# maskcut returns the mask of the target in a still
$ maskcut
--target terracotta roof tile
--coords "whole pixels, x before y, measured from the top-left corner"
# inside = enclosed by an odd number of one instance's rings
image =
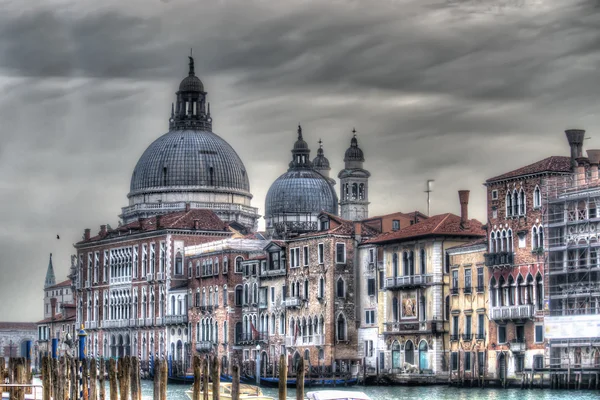
[[[114,237],[143,232],[157,231],[157,219],[160,218],[160,229],[180,229],[195,230],[195,221],[199,220],[199,225],[197,230],[204,231],[229,232],[228,225],[221,220],[212,210],[202,209],[192,209],[188,211],[180,211],[138,220],[107,231],[103,234],[99,234],[89,239],[78,242],[80,244],[92,242]]]
[[[513,178],[521,176],[549,172],[571,172],[571,161],[570,157],[558,156],[552,156],[534,163],[500,175],[489,179],[486,182],[488,183],[501,180]]]
[[[37,324],[33,322],[0,322],[0,330],[37,330]]]
[[[50,317],[44,319],[37,322],[37,324],[42,324],[54,322],[55,323],[63,322],[73,320],[75,320],[76,315],[72,315],[63,317],[63,315],[59,313],[60,314],[55,314],[54,318]]]
[[[482,228],[482,223],[474,219],[469,220],[470,224],[469,229],[464,229],[461,225],[461,217],[448,213],[433,216],[420,222],[397,231],[389,232],[378,235],[364,242],[365,243],[381,243],[400,240],[412,239],[425,236],[458,236],[485,237],[486,233]]]
[[[487,247],[487,238],[482,238],[455,246],[448,248],[447,250],[457,249],[461,248],[465,248],[480,245],[486,245]]]
[[[70,287],[72,283],[73,282],[69,279],[65,280],[47,288],[45,288],[45,290],[57,288],[64,287]]]

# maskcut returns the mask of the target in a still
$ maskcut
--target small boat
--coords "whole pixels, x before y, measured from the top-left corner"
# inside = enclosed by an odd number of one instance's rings
[[[257,386],[250,385],[246,384],[239,384],[239,398],[246,400],[275,400],[274,398],[267,396],[263,395],[262,390]],[[232,399],[231,391],[232,389],[232,383],[222,382],[219,386],[219,397],[222,399]],[[193,388],[185,392],[189,399],[193,399]],[[208,387],[209,397],[213,398],[212,397],[212,389],[213,385],[209,383]],[[201,398],[203,395],[203,390],[201,393]]]
[[[371,400],[369,396],[362,392],[353,391],[331,390],[324,390],[320,391],[313,391],[306,393],[306,398],[309,400]]]
[[[168,379],[168,384],[190,384],[194,382],[194,375],[181,375],[177,376],[173,375],[175,376],[169,376]]]
[[[316,378],[305,378],[304,383],[304,387],[316,387],[352,386],[358,384],[358,378],[340,379]],[[279,378],[265,377],[261,377],[260,381],[262,386],[271,387],[279,387]],[[296,378],[291,378],[287,380],[287,387],[292,388],[296,387]]]

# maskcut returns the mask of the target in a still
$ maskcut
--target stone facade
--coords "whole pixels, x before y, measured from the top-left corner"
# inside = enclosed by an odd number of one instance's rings
[[[34,358],[35,357],[33,345],[37,335],[37,326],[35,323],[19,322],[0,322],[0,357],[7,359],[11,357],[26,357],[28,346],[30,350],[30,357]]]
[[[444,312],[450,318],[450,372],[453,380],[467,380],[484,378],[488,372],[494,373],[495,367],[490,372],[487,366],[487,352],[489,334],[488,301],[487,283],[489,279],[489,270],[484,263],[484,255],[487,250],[487,244],[485,239],[448,249],[448,253],[450,257],[450,296],[445,297],[449,303],[449,309]]]

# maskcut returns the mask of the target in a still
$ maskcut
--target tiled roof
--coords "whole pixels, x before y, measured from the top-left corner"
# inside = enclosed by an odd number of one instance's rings
[[[486,245],[487,247],[487,238],[481,238],[483,239],[479,239],[469,242],[465,243],[455,246],[449,248],[446,250],[451,250],[455,249],[466,248],[479,245]]]
[[[488,183],[501,180],[513,178],[526,175],[529,175],[547,172],[562,172],[564,173],[571,172],[571,161],[570,157],[558,156],[552,156],[542,160],[495,177],[491,178],[486,181]]]
[[[325,234],[344,235],[353,235],[355,232],[355,222],[343,219],[336,215],[334,215],[324,211],[322,211],[320,215],[327,215],[329,219],[335,222],[334,227],[330,223],[330,228],[326,231],[319,231],[302,234],[297,237],[302,238],[314,236],[320,236]],[[378,231],[364,223],[359,221],[361,228],[361,236],[372,236],[377,235]]]
[[[42,324],[54,322],[54,323],[67,321],[74,320],[76,316],[74,315],[63,317],[63,315],[59,313],[60,314],[55,314],[54,318],[50,317],[44,319],[37,322],[37,324]]]
[[[482,223],[474,219],[469,220],[470,224],[468,229],[464,229],[461,225],[461,217],[450,213],[447,213],[433,216],[420,222],[397,231],[389,232],[378,235],[364,242],[365,243],[381,243],[402,240],[412,239],[425,236],[458,236],[485,237],[486,233],[482,228]]]
[[[0,330],[37,330],[37,324],[32,322],[0,322]]]
[[[72,283],[73,282],[69,279],[66,280],[59,283],[49,287],[44,290],[47,290],[57,288],[66,287],[70,287]]]
[[[157,231],[157,219],[160,218],[160,229],[180,229],[195,230],[195,221],[199,220],[199,225],[197,230],[204,231],[225,232],[229,232],[228,225],[221,220],[212,210],[202,209],[191,209],[188,211],[180,211],[138,220],[114,229],[108,230],[103,234],[99,234],[89,239],[78,242],[78,244],[82,244],[101,240],[114,237],[143,232]]]

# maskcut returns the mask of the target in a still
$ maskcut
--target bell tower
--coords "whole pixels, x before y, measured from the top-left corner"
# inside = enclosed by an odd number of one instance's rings
[[[371,173],[363,168],[364,158],[363,152],[358,146],[356,131],[354,128],[350,146],[346,151],[344,159],[345,165],[344,169],[337,175],[340,180],[340,206],[341,218],[354,221],[368,218],[368,180]]]

